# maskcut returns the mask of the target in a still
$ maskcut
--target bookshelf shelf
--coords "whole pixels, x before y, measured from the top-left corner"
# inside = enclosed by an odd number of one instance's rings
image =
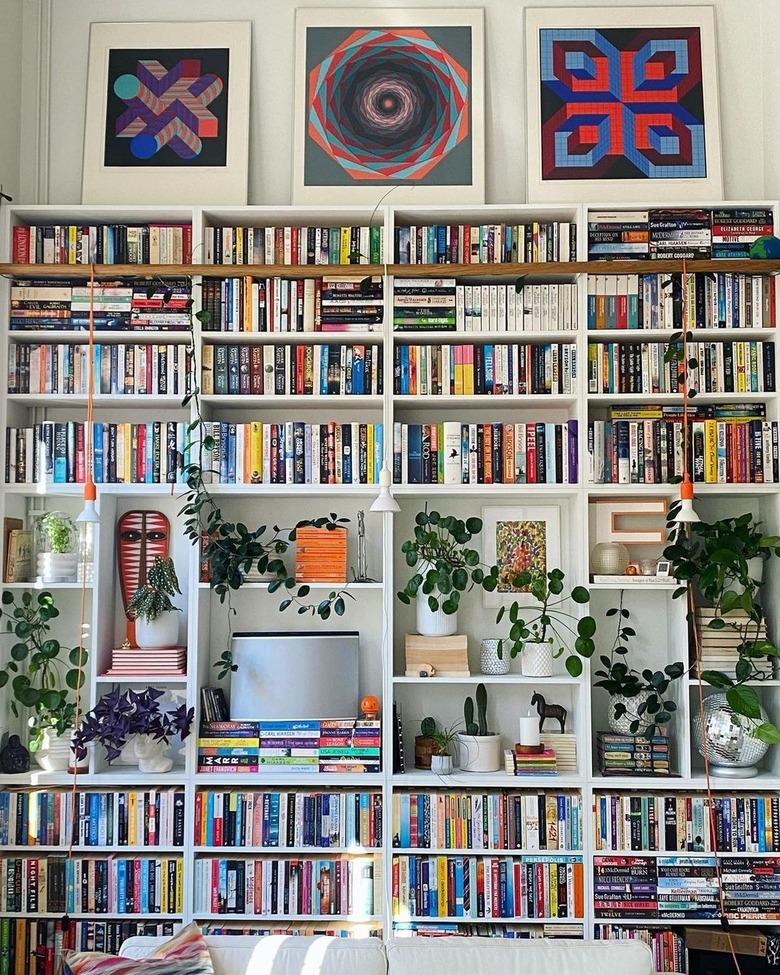
[[[515,674],[500,676],[494,676],[479,674],[474,674],[468,677],[435,677],[430,678],[399,676],[393,676],[393,682],[397,684],[422,684],[430,688],[440,685],[459,684],[469,685],[478,683],[504,685],[540,686],[541,679]],[[573,686],[579,684],[579,679],[562,674],[544,679],[544,686]]]
[[[411,917],[404,915],[395,915],[394,920],[402,923],[413,921],[420,924],[447,923],[482,924],[542,924],[546,925],[570,924],[583,923],[584,917],[563,918],[553,917],[483,917],[449,916],[427,917],[422,915]]]
[[[327,332],[321,331],[309,332],[305,331],[277,332],[235,332],[205,331],[201,334],[203,345],[230,344],[379,344],[384,343],[384,333],[380,331],[339,331]]]
[[[275,396],[201,395],[201,401],[204,406],[218,406],[244,410],[261,406],[266,409],[274,408],[285,409],[290,408],[326,410],[356,410],[367,409],[378,410],[383,407],[383,397],[374,395],[305,395]]]
[[[326,856],[330,855],[362,857],[382,855],[382,847],[365,847],[361,848],[332,846],[328,847],[306,846],[285,847],[267,846],[254,847],[250,846],[200,846],[194,845],[194,855],[256,856],[261,855],[277,857],[282,856],[299,856],[303,854],[311,856]]]
[[[289,922],[329,922],[338,923],[361,924],[383,920],[383,916],[378,914],[368,915],[347,915],[333,914],[323,915],[301,914],[249,914],[201,912],[194,910],[193,917],[199,920],[206,920],[227,922],[236,921],[270,922],[274,921]]]
[[[95,331],[95,344],[192,344],[192,330],[143,330],[139,329],[129,330],[117,330],[101,329]],[[59,330],[9,330],[8,341],[38,344],[66,343],[71,344],[87,344],[89,340],[88,330],[78,329],[63,329]]]
[[[397,345],[410,344],[526,344],[560,343],[575,342],[577,335],[576,330],[537,331],[496,331],[482,332],[431,330],[395,330],[393,334],[393,340]]]
[[[408,409],[428,407],[434,409],[450,409],[468,407],[480,408],[491,407],[498,411],[503,409],[550,408],[572,406],[577,402],[577,396],[560,394],[533,394],[515,395],[511,394],[491,395],[397,395],[393,396],[394,406]]]
[[[312,590],[323,591],[328,591],[345,588],[350,592],[373,591],[381,591],[384,587],[382,582],[349,582],[342,584],[338,583],[318,582],[309,582],[305,584]],[[242,585],[241,589],[263,591],[267,591],[269,584],[268,582],[247,582]],[[207,582],[199,582],[196,587],[200,590],[211,590],[211,585]]]
[[[13,591],[80,591],[84,589],[91,593],[94,586],[90,583],[83,585],[77,582],[71,583],[49,583],[45,584],[40,582],[3,582],[1,588]]]
[[[623,393],[592,393],[587,397],[590,403],[596,405],[618,406],[622,404],[631,405],[680,405],[680,394],[670,393],[637,394]],[[722,403],[767,403],[772,404],[776,402],[777,394],[770,392],[761,393],[698,393],[695,398],[695,402],[691,401],[694,405],[704,405]]]
[[[466,856],[499,856],[520,857],[531,856],[535,857],[548,855],[552,857],[559,856],[582,856],[583,850],[553,849],[517,849],[435,848],[411,847],[392,847],[393,855],[449,856],[461,857]]]
[[[449,775],[441,776],[430,772],[414,770],[407,770],[406,772],[393,774],[392,781],[394,786],[458,788],[488,788],[537,789],[570,788],[582,785],[583,779],[576,775],[564,774],[548,776],[519,776],[509,775],[504,772],[476,773],[456,771]]]
[[[121,685],[139,685],[148,686],[157,684],[166,685],[186,685],[188,680],[187,675],[151,675],[119,676],[97,675],[94,680],[98,684]]]
[[[330,786],[335,788],[340,787],[368,788],[381,787],[384,783],[384,777],[381,773],[361,775],[320,773],[297,774],[277,772],[264,772],[256,774],[204,773],[194,773],[194,782],[200,786],[213,785],[262,789],[266,787],[281,787],[322,789]]]
[[[516,497],[521,493],[525,496],[548,495],[573,496],[579,493],[576,485],[566,484],[474,484],[464,485],[434,484],[397,484],[393,486],[393,494],[398,497],[407,497],[450,496],[467,497],[471,495],[489,495],[495,497],[509,496]]]
[[[690,341],[734,341],[757,340],[774,341],[778,329],[770,327],[766,328],[695,328],[689,334]],[[673,329],[650,329],[635,328],[631,329],[587,329],[587,338],[589,342],[612,342],[617,341],[640,342],[669,342]]]
[[[182,405],[182,395],[136,394],[122,394],[118,395],[96,394],[94,398],[95,407],[116,407],[135,410],[187,410]],[[86,396],[70,394],[52,394],[14,393],[7,396],[8,402],[30,407],[61,409],[86,406]]]
[[[109,854],[118,856],[142,854],[155,855],[175,855],[183,853],[183,846],[156,846],[152,845],[136,846],[113,846],[109,845],[87,846],[74,845],[72,854],[76,857]],[[2,846],[3,852],[9,852],[32,856],[41,853],[49,853],[65,856],[69,853],[69,846],[43,845],[26,845],[14,844]]]

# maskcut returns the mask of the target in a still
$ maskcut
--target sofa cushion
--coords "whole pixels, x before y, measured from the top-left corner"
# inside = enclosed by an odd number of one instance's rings
[[[148,938],[140,940],[151,942],[143,955],[125,954],[119,957],[99,952],[77,951],[66,951],[63,956],[64,962],[63,969],[64,975],[150,975],[214,975],[210,951],[197,924],[193,922],[182,928],[172,939]]]

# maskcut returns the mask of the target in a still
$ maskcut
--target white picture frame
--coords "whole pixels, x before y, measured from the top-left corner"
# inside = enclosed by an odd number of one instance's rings
[[[366,6],[355,8],[296,9],[296,29],[292,195],[293,204],[339,204],[377,205],[381,203],[484,204],[484,16],[482,8],[375,8]],[[469,110],[467,135],[447,151],[438,162],[422,175],[409,174],[396,180],[379,176],[367,178],[366,173],[382,169],[378,159],[369,157],[359,178],[350,174],[348,166],[356,169],[353,156],[341,151],[345,143],[330,138],[334,133],[320,122],[327,104],[326,69],[337,60],[327,61],[353,31],[369,31],[374,28],[401,28],[431,29],[430,39],[454,61],[453,74],[461,65],[449,47],[451,37],[456,54],[470,40],[466,72]],[[313,103],[310,99],[310,86],[321,95],[311,131],[309,125]],[[388,93],[388,98],[403,97],[404,91]],[[411,168],[420,173],[421,161],[416,159]],[[454,117],[464,119],[462,105]],[[311,137],[310,131],[317,132],[320,142]],[[410,96],[415,93],[410,79]],[[470,174],[465,173],[467,157]],[[425,84],[416,90],[425,92]],[[456,177],[448,182],[446,176]]]
[[[485,506],[482,510],[483,561],[487,566],[507,564],[505,557],[507,540],[516,529],[510,526],[539,523],[541,537],[535,537],[535,532],[530,535],[531,542],[527,556],[516,561],[511,571],[514,575],[525,569],[537,569],[546,573],[552,569],[561,567],[561,508],[556,505],[513,505],[509,506]],[[533,596],[522,590],[507,588],[500,581],[499,588],[492,592],[483,591],[483,602],[486,608],[495,608],[516,601],[521,604],[534,603]],[[542,543],[544,548],[543,556],[539,556],[538,547]],[[526,528],[519,528],[520,533],[524,532]]]
[[[251,46],[251,21],[190,23],[92,23],[90,27],[89,58],[82,181],[82,203],[113,204],[120,200],[135,204],[247,204]],[[119,113],[123,102],[131,112],[132,84],[143,84],[139,68],[127,70],[133,59],[131,52],[143,53],[161,67],[175,70],[173,59],[155,62],[154,53],[181,49],[188,54],[181,60],[198,61],[197,54],[219,61],[226,69],[214,75],[204,65],[202,74],[217,79],[197,95],[204,126],[198,136],[183,118],[175,132],[156,133],[153,118],[130,121],[118,136]],[[134,155],[129,143],[139,133],[144,140],[145,157]],[[124,78],[125,92],[116,89]],[[209,109],[207,99],[214,102],[214,112]],[[199,162],[187,164],[195,156]]]
[[[665,202],[695,201],[704,203],[723,199],[723,185],[714,7],[708,6],[673,6],[589,7],[532,7],[525,10],[527,129],[527,201],[533,203],[635,203],[637,199]],[[703,134],[705,175],[664,178],[647,175],[640,178],[543,178],[542,58],[542,30],[578,31],[607,31],[620,29],[689,28],[697,30],[700,42],[701,104],[696,103],[702,114]],[[633,144],[654,139],[672,146],[680,133],[698,147],[702,140],[698,124],[684,129],[682,119],[675,119],[679,130],[653,128],[642,112],[620,113],[621,129],[616,135],[608,112],[591,114],[599,120],[598,138],[622,140],[627,123],[643,125]],[[564,143],[565,133],[549,125],[545,152],[545,172],[550,174],[551,155]],[[566,85],[555,78],[545,85],[546,112],[552,112],[560,89]],[[657,148],[637,147],[631,149],[640,166],[655,167],[650,154],[662,155]],[[642,105],[641,96],[632,101],[632,92],[622,99],[615,97],[614,105]],[[599,71],[618,70],[580,61],[578,71]],[[593,104],[603,109],[605,93],[596,91]],[[609,96],[618,82],[605,77],[605,87]],[[623,169],[634,165],[627,157],[615,156]],[[574,65],[574,55],[585,58],[588,52],[566,52]],[[691,149],[691,169],[695,157],[702,164],[700,151]],[[561,104],[549,118],[553,118],[567,106],[561,97]],[[571,168],[583,166],[581,154]],[[598,144],[589,142],[595,154]],[[599,38],[606,47],[608,38]],[[592,124],[586,137],[596,128]]]

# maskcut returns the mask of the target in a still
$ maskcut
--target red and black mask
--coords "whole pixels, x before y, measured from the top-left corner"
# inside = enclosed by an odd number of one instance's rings
[[[136,510],[127,512],[119,518],[117,552],[121,592],[127,618],[132,619],[127,610],[129,601],[138,588],[146,583],[148,572],[157,556],[167,558],[169,550],[170,523],[165,515],[157,511]]]

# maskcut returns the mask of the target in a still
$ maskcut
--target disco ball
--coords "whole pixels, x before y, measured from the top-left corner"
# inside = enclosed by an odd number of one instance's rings
[[[692,725],[693,742],[699,753],[707,758],[713,775],[740,777],[751,777],[758,774],[757,766],[768,750],[769,745],[752,736],[751,730],[768,719],[766,713],[761,707],[761,719],[752,719],[736,714],[727,702],[725,693],[717,693],[705,697],[703,709],[694,715]]]

